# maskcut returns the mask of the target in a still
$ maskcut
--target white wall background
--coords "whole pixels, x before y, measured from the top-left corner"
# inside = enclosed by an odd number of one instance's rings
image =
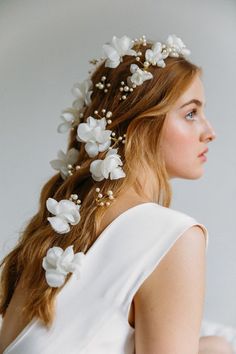
[[[208,257],[206,301],[204,318],[236,326],[236,235],[235,231],[236,163],[236,142],[235,138],[236,124],[236,98],[235,94],[236,62],[236,0],[144,0],[101,0],[97,1],[55,0],[1,0],[0,5],[0,104],[1,113],[0,146],[1,171],[0,178],[1,212],[0,259],[13,247],[26,222],[37,210],[39,193],[42,186],[54,172],[48,162],[56,157],[57,150],[66,148],[66,137],[56,132],[61,111],[72,104],[73,97],[70,91],[73,83],[85,80],[88,70],[93,67],[87,63],[89,59],[102,57],[102,44],[111,40],[113,35],[120,36],[125,34],[133,38],[145,34],[149,38],[164,40],[173,33],[181,37],[192,52],[191,60],[203,67],[206,98],[207,102],[206,113],[217,134],[217,139],[209,145],[208,161],[205,165],[205,175],[197,181],[173,180],[174,196],[172,208],[181,210],[193,216],[208,227],[210,235]]]

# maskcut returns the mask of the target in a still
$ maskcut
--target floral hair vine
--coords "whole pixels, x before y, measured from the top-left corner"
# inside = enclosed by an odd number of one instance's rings
[[[90,172],[93,179],[97,182],[107,179],[115,179],[124,178],[126,175],[122,168],[123,163],[118,152],[118,143],[125,144],[126,134],[116,137],[116,133],[106,128],[112,123],[112,112],[104,108],[99,112],[95,110],[93,116],[87,117],[85,123],[84,110],[91,105],[91,95],[96,89],[106,94],[112,85],[103,74],[100,81],[94,84],[91,79],[93,73],[89,71],[90,76],[81,83],[75,83],[71,91],[75,99],[72,103],[72,107],[63,110],[60,117],[62,121],[57,128],[58,133],[66,133],[71,130],[76,130],[76,141],[85,144],[85,150],[90,158],[95,158],[101,152],[106,152],[104,159],[95,159],[90,164]],[[126,81],[121,81],[119,89],[121,94],[120,101],[126,100],[129,94],[132,94],[136,87],[153,78],[152,74],[149,70],[149,66],[157,66],[163,69],[166,65],[164,60],[168,57],[189,56],[191,52],[186,47],[182,40],[174,34],[168,36],[165,43],[157,42],[153,43],[151,49],[146,49],[144,55],[140,50],[140,46],[147,47],[146,35],[134,40],[126,36],[119,38],[113,36],[112,41],[103,45],[103,51],[104,55],[101,59],[105,66],[114,69],[121,63],[126,55],[135,57],[135,63],[130,64],[130,71]],[[70,272],[78,274],[84,258],[85,254],[81,252],[74,254],[72,245],[63,250],[59,247],[50,248],[43,260],[42,265],[46,272],[46,281],[50,287],[59,287],[64,283],[66,275]],[[55,216],[47,218],[52,228],[60,235],[70,232],[70,225],[77,225],[80,221],[80,212],[81,201],[77,194],[71,194],[69,200],[64,199],[59,202],[52,198],[48,198],[46,202],[47,210]],[[68,178],[82,167],[77,164],[79,152],[76,148],[71,148],[65,154],[62,150],[58,150],[57,159],[50,161],[51,167],[59,172],[63,180]],[[95,188],[96,196],[95,200],[98,206],[109,206],[114,199],[113,191],[109,190],[105,196],[100,193],[100,187]],[[100,64],[100,60],[94,59],[89,62],[94,65]]]

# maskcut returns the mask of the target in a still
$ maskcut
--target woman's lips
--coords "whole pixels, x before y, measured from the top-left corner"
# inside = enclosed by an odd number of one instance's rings
[[[202,154],[198,156],[202,161],[207,161],[207,157],[203,154]]]
[[[208,151],[209,150],[207,146],[202,152],[202,153],[198,155],[199,159],[200,157],[202,161],[206,161],[207,159],[207,157],[205,155]]]

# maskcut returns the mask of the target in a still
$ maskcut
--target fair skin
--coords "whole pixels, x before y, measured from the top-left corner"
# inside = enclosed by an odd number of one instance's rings
[[[144,282],[134,297],[129,314],[129,322],[135,329],[135,342],[136,354],[149,354],[160,353],[165,354],[179,353],[184,354],[199,353],[203,354],[232,353],[232,349],[228,342],[222,337],[216,336],[210,336],[199,338],[199,334],[203,312],[205,285],[205,242],[202,230],[195,226],[187,230],[171,249],[151,275]],[[213,128],[204,113],[205,99],[203,85],[198,75],[189,87],[176,102],[171,111],[167,114],[161,147],[170,179],[174,178],[197,179],[203,175],[203,165],[205,161],[197,156],[206,148],[208,142],[216,138]],[[143,202],[131,188],[120,201],[120,205],[127,203],[131,208],[131,200],[137,203]],[[146,194],[151,196],[152,190],[149,175],[140,173],[140,179]],[[190,104],[185,104],[193,99],[198,100]],[[194,108],[197,114],[190,113]],[[188,269],[187,274],[184,269]]]
[[[132,302],[128,320],[131,326],[135,327],[135,354],[142,354],[215,354],[232,353],[227,342],[223,338],[211,336],[198,339],[203,311],[205,284],[205,240],[203,232],[198,226],[193,226],[184,233],[162,260],[158,266],[140,287]],[[170,179],[174,178],[197,179],[203,175],[203,161],[197,156],[206,146],[210,139],[215,139],[215,133],[204,113],[205,100],[203,86],[200,78],[196,77],[192,84],[179,99],[166,117],[164,136],[162,147]],[[8,346],[27,324],[19,313],[16,322],[15,309],[21,309],[25,298],[24,290],[18,286],[6,313],[0,335],[0,354]],[[119,215],[126,210],[140,203],[147,202],[137,195],[134,189],[131,188],[117,198],[113,208],[108,209],[102,221],[98,235]],[[142,184],[147,196],[152,194],[149,175],[139,174]],[[193,108],[197,108],[196,121],[189,121],[184,117]],[[193,98],[197,99],[204,105],[198,108],[195,103],[180,109],[180,106]]]

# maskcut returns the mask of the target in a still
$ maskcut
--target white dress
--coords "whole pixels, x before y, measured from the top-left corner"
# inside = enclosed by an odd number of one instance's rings
[[[49,331],[37,319],[33,319],[6,349],[3,354],[117,354],[134,354],[134,329],[129,325],[128,316],[133,297],[138,289],[185,230],[194,225],[199,225],[203,229],[206,239],[206,251],[208,244],[208,232],[205,226],[199,223],[195,219],[184,213],[149,202],[134,206],[122,213],[107,226],[86,254],[79,280],[73,275],[61,290],[56,299],[56,316],[52,326]]]

